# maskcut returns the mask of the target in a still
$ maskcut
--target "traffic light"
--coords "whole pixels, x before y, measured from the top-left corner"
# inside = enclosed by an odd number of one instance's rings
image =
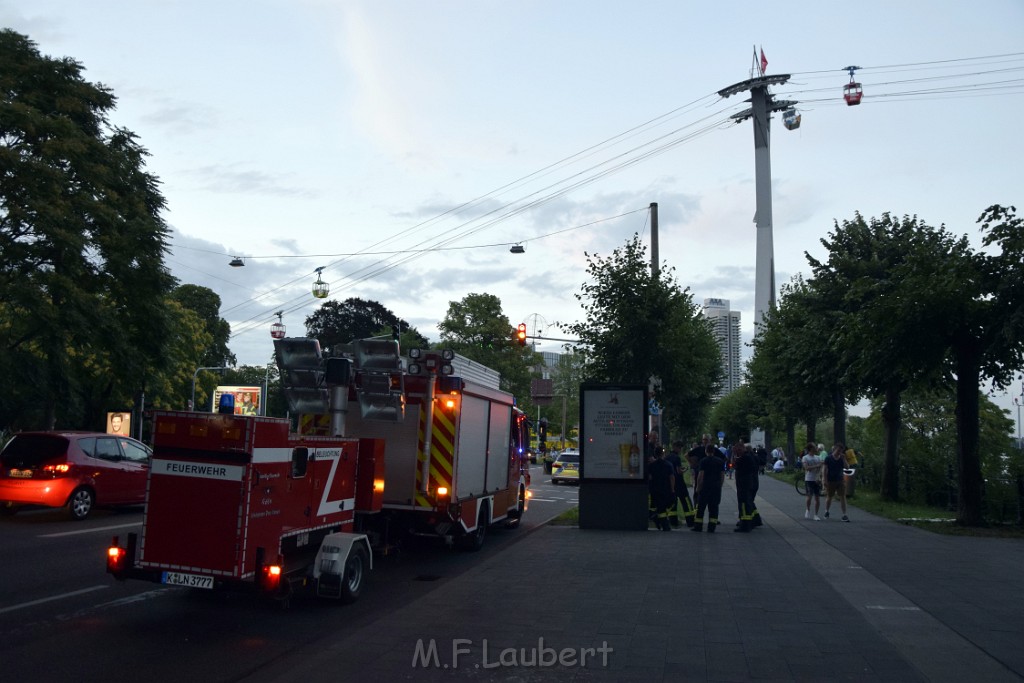
[[[527,329],[525,323],[520,323],[517,328],[516,337],[517,342],[521,346],[525,346],[527,337]]]

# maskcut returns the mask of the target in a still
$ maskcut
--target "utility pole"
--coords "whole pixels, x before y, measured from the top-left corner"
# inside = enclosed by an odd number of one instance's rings
[[[659,262],[658,229],[658,203],[650,203],[651,225],[651,241],[652,245],[651,252],[651,265],[652,279],[657,279],[660,267]]]
[[[732,116],[736,123],[752,117],[754,133],[756,185],[756,211],[755,215],[756,237],[755,310],[754,314],[755,334],[766,312],[775,306],[776,291],[774,273],[771,180],[770,149],[770,113],[795,106],[796,101],[775,101],[768,90],[768,86],[785,84],[791,75],[779,75],[767,76],[762,73],[757,77],[735,84],[719,91],[719,96],[725,98],[748,90],[751,94],[751,108]]]

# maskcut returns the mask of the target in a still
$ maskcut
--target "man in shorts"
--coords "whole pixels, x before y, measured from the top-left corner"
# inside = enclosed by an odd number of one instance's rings
[[[838,497],[841,505],[843,522],[850,522],[847,514],[844,469],[847,465],[843,444],[837,443],[833,448],[831,453],[825,461],[826,478],[825,485],[827,498],[826,503],[826,508],[824,516],[827,520],[830,516],[830,508],[833,497]]]
[[[818,521],[822,520],[819,516],[821,487],[821,471],[824,463],[818,458],[816,445],[812,443],[808,443],[801,461],[804,472],[804,476],[806,492],[806,502],[805,519],[811,519],[810,510],[812,495],[814,499],[815,505],[813,520]]]

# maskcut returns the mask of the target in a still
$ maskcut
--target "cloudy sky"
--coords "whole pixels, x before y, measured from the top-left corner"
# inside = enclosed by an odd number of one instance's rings
[[[855,215],[908,214],[977,238],[976,218],[991,203],[1023,205],[1024,5],[1020,0],[781,3],[426,0],[32,0],[0,0],[0,24],[28,35],[44,54],[82,62],[87,79],[110,86],[119,100],[111,122],[134,131],[150,153],[148,169],[161,179],[173,239],[168,264],[179,281],[210,287],[220,294],[240,364],[264,364],[273,355],[269,327],[280,309],[290,335],[299,335],[319,302],[308,293],[320,266],[336,300],[355,296],[380,302],[434,340],[449,303],[472,293],[495,293],[513,325],[525,320],[531,332],[558,338],[556,323],[578,320],[588,253],[606,256],[637,233],[650,242],[649,204],[659,203],[659,253],[696,300],[726,298],[741,313],[745,338],[753,334],[755,192],[752,125],[728,118],[748,106],[743,95],[722,99],[716,92],[751,76],[755,46],[768,57],[767,73],[792,75],[773,95],[798,102],[803,124],[791,132],[774,119],[771,154],[776,282],[809,272],[804,252],[821,255],[820,237]],[[851,64],[866,92],[861,106],[847,107],[841,98]],[[228,267],[235,255],[246,260],[243,268]],[[526,254],[510,254],[512,244],[523,244]],[[1012,408],[1009,392],[996,400]]]

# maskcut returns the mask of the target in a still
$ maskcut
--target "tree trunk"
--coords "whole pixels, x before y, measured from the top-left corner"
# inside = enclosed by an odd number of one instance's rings
[[[806,439],[807,443],[817,443],[816,432],[816,425],[817,421],[814,419],[807,419],[806,422]]]
[[[882,473],[881,492],[882,500],[895,501],[899,499],[898,446],[901,421],[901,395],[898,390],[890,388],[886,390],[886,399],[881,411],[884,430],[884,460]]]
[[[796,420],[788,417],[786,418],[787,458],[788,464],[795,467],[797,458],[796,457],[797,451],[795,439],[795,428]]]
[[[968,348],[960,347],[955,349],[957,380],[956,390],[957,396],[956,412],[959,489],[957,523],[966,526],[979,526],[983,523],[982,510],[982,479],[980,461],[979,391],[980,373],[979,353],[974,345]]]
[[[833,435],[834,439],[833,444],[838,443],[846,444],[846,408],[844,392],[840,385],[835,385],[832,392],[834,423]]]

